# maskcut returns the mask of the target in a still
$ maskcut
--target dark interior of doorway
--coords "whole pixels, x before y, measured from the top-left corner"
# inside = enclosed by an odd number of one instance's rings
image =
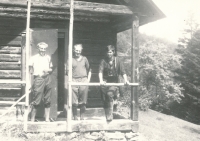
[[[64,95],[65,91],[64,83],[65,79],[64,81],[65,75],[64,77],[65,73],[65,67],[64,69],[65,58],[65,39],[63,38],[58,38],[58,88],[57,86],[58,90],[58,111],[63,111],[64,105],[64,101],[65,95],[64,97],[65,93]]]

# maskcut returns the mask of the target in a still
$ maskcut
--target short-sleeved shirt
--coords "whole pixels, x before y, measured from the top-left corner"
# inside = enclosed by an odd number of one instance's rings
[[[80,61],[79,59],[79,61],[74,58],[72,58],[72,77],[75,78],[80,78],[87,77],[89,69],[90,69],[89,63],[86,57],[84,56],[83,55]],[[68,71],[69,68],[67,68]],[[66,66],[68,67],[68,65]]]
[[[117,57],[116,56],[112,63],[109,63],[108,59],[102,59],[100,63],[99,69],[99,73],[102,73],[103,75],[103,77],[104,81],[111,82],[118,82],[118,77],[119,75],[123,75],[126,74],[123,63],[122,62],[118,57]]]
[[[51,68],[52,66],[51,59],[52,58],[48,55],[41,56],[40,54],[37,54],[33,56],[30,58],[29,66],[32,66],[33,68],[33,75],[42,75],[44,74],[44,70],[47,70]]]

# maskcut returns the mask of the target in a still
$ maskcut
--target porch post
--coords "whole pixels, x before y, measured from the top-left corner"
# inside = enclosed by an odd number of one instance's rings
[[[74,13],[74,0],[71,0],[70,5],[70,16],[69,33],[69,38],[68,55],[68,69],[69,67],[68,74],[68,88],[67,105],[68,105],[67,108],[67,131],[70,132],[72,131],[71,125],[72,109],[72,89],[71,85],[72,79],[72,53],[73,37],[73,29]]]
[[[27,127],[28,115],[29,97],[30,82],[29,67],[29,63],[28,65],[29,60],[29,56],[30,40],[30,16],[31,4],[31,0],[27,0],[27,17],[26,32],[26,51],[25,49],[26,55],[26,71],[25,69],[26,75],[26,83],[25,92],[26,96],[25,103],[25,107],[24,122],[24,131],[27,131]]]
[[[139,31],[139,19],[137,15],[133,15],[132,30],[132,40],[131,57],[131,63],[132,61],[131,68],[131,82],[134,83],[138,83],[139,81],[139,43],[138,39]],[[133,87],[132,85],[131,88],[131,119],[135,121],[138,121],[138,86]]]

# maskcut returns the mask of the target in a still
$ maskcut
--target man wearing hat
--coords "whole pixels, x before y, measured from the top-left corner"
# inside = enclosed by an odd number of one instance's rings
[[[50,106],[51,102],[50,100],[52,91],[51,82],[50,72],[52,71],[51,66],[52,68],[51,57],[45,53],[48,46],[49,45],[44,42],[41,42],[37,44],[38,53],[30,58],[29,68],[30,72],[34,77],[34,80],[32,88],[33,98],[32,102],[31,103],[31,121],[35,121],[35,117],[37,112],[37,110],[42,100],[44,101],[45,113],[45,121],[49,122]]]

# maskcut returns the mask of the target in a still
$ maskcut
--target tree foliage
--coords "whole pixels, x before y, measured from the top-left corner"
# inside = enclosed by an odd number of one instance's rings
[[[140,42],[140,60],[139,58],[140,66],[140,95],[144,96],[148,95],[149,98],[152,102],[151,108],[156,108],[162,111],[163,109],[167,109],[170,103],[174,101],[180,102],[182,94],[182,89],[179,83],[174,80],[174,76],[177,74],[174,72],[176,69],[181,67],[181,59],[180,55],[174,53],[173,51],[175,46],[165,41],[155,38],[151,38],[147,36],[144,36],[143,42]]]
[[[180,39],[179,49],[178,47],[177,52],[181,55],[183,59],[181,68],[176,70],[176,71],[179,75],[175,78],[180,81],[184,89],[183,93],[184,97],[181,104],[176,104],[177,109],[180,109],[180,108],[184,109],[183,112],[178,115],[187,120],[196,123],[200,123],[200,118],[199,120],[200,112],[199,113],[200,105],[200,31],[196,27],[195,30],[183,30],[188,32],[186,33],[190,35],[192,35],[187,38],[185,37]],[[189,29],[193,29],[195,28],[191,28]]]
[[[181,67],[181,59],[180,55],[174,53],[174,45],[164,40],[154,37],[152,37],[142,34],[140,36],[140,52],[139,63],[140,77],[139,96],[140,108],[145,110],[149,107],[153,106],[161,109],[163,108],[167,108],[169,103],[173,101],[179,102],[182,95],[182,89],[178,83],[174,81],[174,77],[175,73],[174,70]],[[118,41],[119,54],[123,54],[125,56],[130,56],[131,52],[131,41],[127,39],[131,36],[130,30],[120,34],[120,41]],[[131,74],[131,70],[130,65],[125,65],[129,75]],[[128,62],[130,63],[130,57]],[[123,61],[126,62],[128,61]]]

